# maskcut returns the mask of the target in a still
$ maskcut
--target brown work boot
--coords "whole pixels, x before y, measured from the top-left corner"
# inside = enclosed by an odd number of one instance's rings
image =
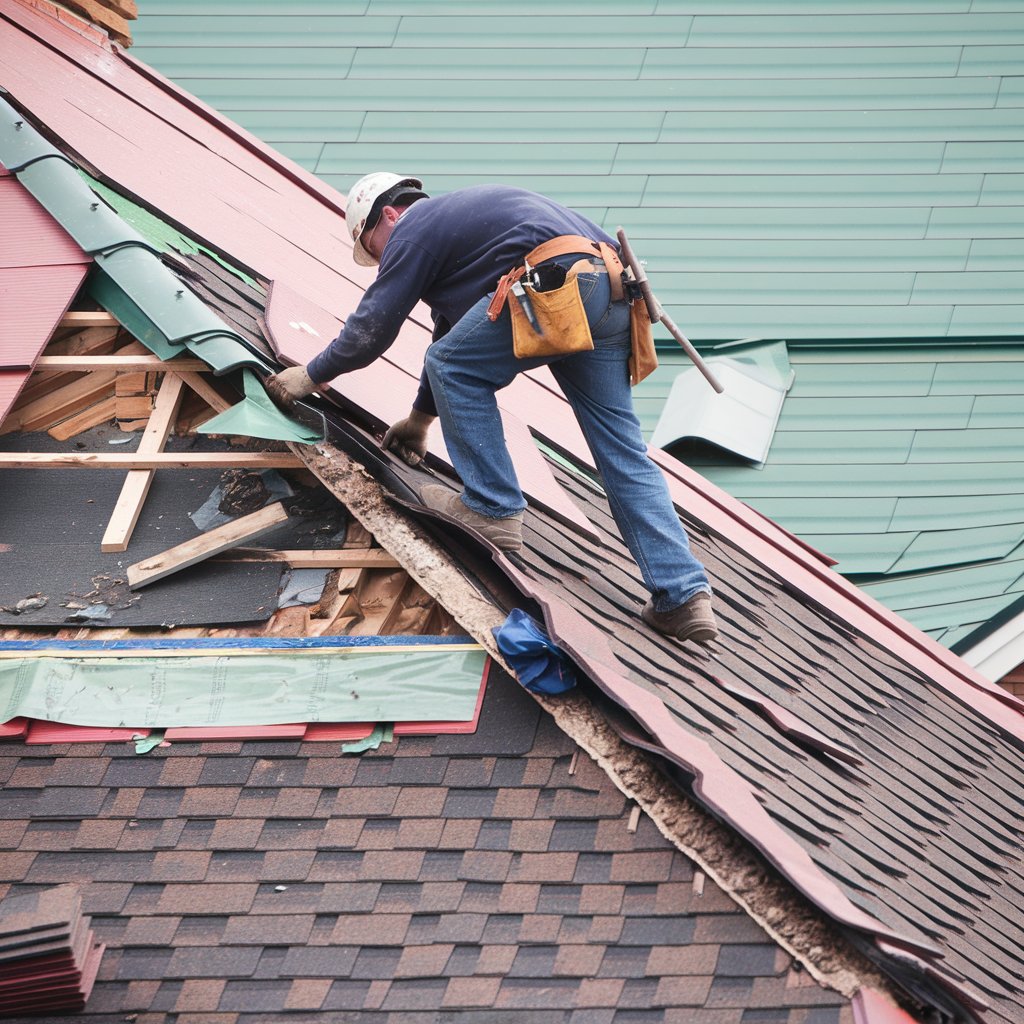
[[[459,494],[442,485],[429,484],[421,488],[420,495],[423,504],[454,519],[470,528],[496,547],[505,551],[518,551],[522,549],[522,511],[508,518],[494,518],[477,513],[462,502]]]
[[[656,612],[651,600],[642,609],[641,615],[644,621],[660,633],[683,641],[691,640],[704,645],[718,638],[718,631],[715,617],[711,605],[711,596],[704,592],[700,592],[683,604],[666,612]]]

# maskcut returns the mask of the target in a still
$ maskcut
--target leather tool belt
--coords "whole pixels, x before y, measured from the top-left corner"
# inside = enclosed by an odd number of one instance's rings
[[[644,302],[631,294],[627,296],[624,281],[624,267],[615,249],[606,242],[599,242],[577,235],[563,235],[540,244],[526,256],[523,264],[512,269],[500,279],[487,312],[489,320],[496,321],[507,301],[510,307],[515,355],[520,358],[528,358],[569,354],[593,349],[593,342],[580,295],[577,274],[581,272],[608,272],[612,301],[630,298],[632,350],[629,360],[630,382],[634,386],[657,367],[651,324]],[[568,269],[564,284],[551,290],[529,289],[528,295],[519,283],[528,270],[556,257],[575,253],[587,256]],[[605,266],[600,268],[588,261],[599,257]]]

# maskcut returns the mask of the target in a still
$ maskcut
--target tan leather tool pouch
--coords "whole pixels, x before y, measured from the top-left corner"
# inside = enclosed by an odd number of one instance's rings
[[[632,387],[638,384],[657,368],[658,362],[653,336],[652,323],[649,317],[646,304],[641,298],[635,298],[631,304],[631,332],[632,350],[629,360],[630,383]]]
[[[580,293],[578,280],[575,274],[569,274],[561,288],[540,292],[530,288],[526,290],[534,315],[542,330],[542,334],[535,333],[517,295],[510,291],[508,298],[512,327],[514,355],[519,359],[565,355],[593,349],[593,341]]]

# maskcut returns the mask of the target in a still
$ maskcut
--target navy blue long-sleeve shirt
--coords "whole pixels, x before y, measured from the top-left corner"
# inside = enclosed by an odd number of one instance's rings
[[[369,365],[393,344],[403,322],[421,299],[431,308],[435,326],[435,338],[441,336],[480,300],[495,289],[498,279],[541,243],[559,235],[574,234],[615,245],[614,240],[590,220],[544,196],[526,190],[498,185],[481,185],[414,202],[397,221],[381,255],[378,274],[337,338],[308,364],[307,370],[313,382],[322,383],[339,375]],[[423,375],[413,408],[437,415],[428,383]]]

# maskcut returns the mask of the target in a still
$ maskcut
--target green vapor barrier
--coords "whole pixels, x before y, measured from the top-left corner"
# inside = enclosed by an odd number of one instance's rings
[[[257,375],[249,369],[242,369],[244,395],[243,400],[209,420],[197,428],[200,433],[238,435],[309,444],[323,440],[323,434],[298,422],[281,411],[270,399]]]
[[[487,654],[477,644],[383,650],[361,647],[319,649],[283,654],[266,652],[124,657],[106,652],[100,655],[67,657],[68,651],[41,656],[0,658],[0,721],[26,717],[80,726],[151,728],[263,725],[321,722],[471,721],[474,715]]]

